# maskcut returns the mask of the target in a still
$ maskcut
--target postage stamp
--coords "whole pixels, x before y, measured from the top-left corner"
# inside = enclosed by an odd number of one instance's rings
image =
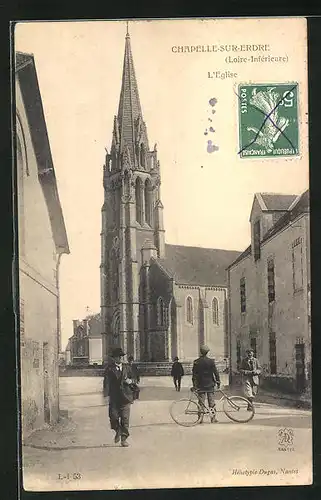
[[[298,107],[298,83],[288,83],[286,84],[251,84],[239,85],[238,89],[239,131],[239,154],[241,158],[252,157],[278,157],[297,156],[299,152]]]

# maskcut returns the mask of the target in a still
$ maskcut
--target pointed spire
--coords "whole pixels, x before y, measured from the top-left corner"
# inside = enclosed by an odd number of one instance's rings
[[[119,126],[120,152],[123,152],[126,144],[128,145],[131,157],[135,164],[135,149],[136,127],[138,117],[142,118],[142,114],[140,101],[134,66],[131,48],[130,36],[128,30],[128,20],[127,22],[125,45],[125,50],[123,66],[122,83],[120,98],[117,117]]]

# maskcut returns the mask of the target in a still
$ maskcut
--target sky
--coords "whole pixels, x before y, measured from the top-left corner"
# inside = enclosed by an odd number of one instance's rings
[[[243,251],[250,241],[249,215],[255,192],[302,193],[308,186],[308,161],[306,20],[298,19],[250,19],[129,21],[132,50],[144,121],[147,126],[150,148],[157,142],[162,177],[161,196],[164,207],[166,243],[238,250]],[[100,256],[101,208],[103,201],[102,175],[106,149],[110,148],[114,116],[117,112],[120,92],[126,29],[126,23],[122,21],[67,22],[19,22],[15,32],[15,49],[34,55],[52,154],[71,253],[63,257],[61,263],[61,284],[62,345],[63,349],[72,333],[72,321],[100,311]],[[284,83],[299,82],[299,112],[300,156],[289,159],[241,159],[238,154],[238,99],[235,93],[239,83]],[[255,44],[268,45],[268,51],[260,54],[287,57],[287,63],[262,62],[249,64],[241,61],[230,62],[225,58],[245,55],[222,52],[173,53],[173,46],[221,45],[219,44]],[[238,73],[234,78],[209,78],[207,74],[215,71]],[[210,137],[219,149],[211,153],[207,152],[207,142]],[[215,115],[209,100],[216,98]],[[210,125],[216,132],[209,132]]]

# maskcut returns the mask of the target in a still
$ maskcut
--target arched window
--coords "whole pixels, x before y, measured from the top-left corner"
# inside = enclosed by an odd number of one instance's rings
[[[135,190],[136,210],[136,221],[140,224],[142,224],[143,207],[142,206],[142,185],[141,178],[137,177],[135,185]]]
[[[157,326],[164,326],[164,303],[162,297],[159,297],[157,301],[156,316]]]
[[[217,298],[214,297],[212,303],[212,316],[214,325],[218,325],[219,323],[219,315],[218,306],[218,302]]]
[[[152,226],[152,208],[153,210],[152,203],[152,190],[151,183],[149,179],[147,179],[145,183],[145,197],[144,195],[145,201],[145,220],[148,225]]]
[[[186,319],[188,323],[193,324],[193,302],[192,297],[188,296],[186,300]]]

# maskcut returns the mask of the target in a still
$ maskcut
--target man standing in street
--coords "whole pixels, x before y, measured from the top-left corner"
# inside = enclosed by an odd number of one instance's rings
[[[200,349],[200,357],[194,361],[192,374],[193,386],[198,392],[198,397],[204,404],[207,397],[209,407],[212,408],[215,414],[215,401],[214,394],[215,384],[219,389],[220,385],[220,376],[215,363],[214,359],[209,358],[207,355],[210,350],[205,344]],[[218,422],[215,415],[211,417],[211,422]]]
[[[111,428],[115,431],[115,443],[121,442],[121,446],[125,447],[129,446],[127,440],[129,433],[130,406],[133,402],[134,398],[134,394],[132,389],[133,379],[132,368],[121,360],[125,354],[120,347],[115,347],[112,351],[112,358],[105,372],[105,385],[108,389],[109,401],[109,416]]]
[[[249,400],[248,409],[250,412],[253,406],[253,402],[256,395],[258,391],[259,380],[259,376],[261,372],[261,368],[258,361],[254,356],[254,352],[251,348],[246,351],[247,356],[243,359],[240,370],[243,380],[243,388],[245,397]]]
[[[178,391],[179,392],[181,388],[181,379],[183,375],[184,377],[184,370],[182,365],[179,361],[178,357],[175,357],[174,360],[171,371],[171,375],[173,378],[174,385],[177,392]]]

